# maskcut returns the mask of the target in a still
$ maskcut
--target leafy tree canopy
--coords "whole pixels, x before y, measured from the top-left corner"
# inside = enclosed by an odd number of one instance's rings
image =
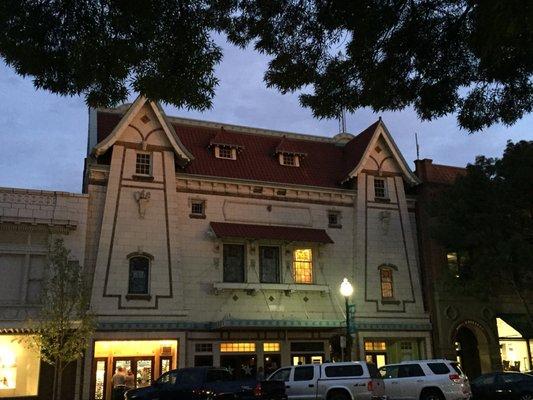
[[[477,131],[497,122],[511,124],[533,109],[533,3],[521,0],[416,0],[147,0],[142,2],[123,0],[42,1],[32,0],[5,0],[0,3],[0,56],[21,75],[34,77],[35,86],[66,95],[84,94],[90,105],[110,105],[126,99],[129,87],[153,99],[200,110],[209,107],[217,84],[213,69],[221,59],[221,50],[212,39],[213,32],[224,32],[232,43],[242,46],[253,44],[255,49],[272,57],[265,75],[266,84],[284,93],[301,90],[301,104],[311,108],[316,117],[337,117],[343,109],[354,111],[361,107],[371,107],[374,111],[399,110],[412,105],[423,120],[457,112],[459,125],[471,131]]]
[[[436,237],[448,250],[467,255],[460,266],[459,279],[452,278],[456,288],[462,289],[464,293],[489,296],[500,289],[511,289],[513,293],[519,297],[526,309],[530,322],[533,327],[533,320],[530,308],[533,296],[533,141],[521,141],[514,144],[509,142],[502,159],[494,159],[481,156],[477,158],[475,164],[468,165],[466,175],[458,178],[453,186],[439,194],[434,203],[431,211],[436,218],[434,233]]]
[[[310,107],[316,117],[335,117],[344,108],[351,112],[360,107],[371,107],[374,111],[399,110],[412,105],[421,118],[427,120],[457,112],[459,125],[474,132],[497,122],[511,124],[533,108],[533,3],[519,0],[435,0],[423,1],[401,0],[368,0],[364,1],[342,0],[281,0],[269,1],[241,0],[238,5],[242,13],[234,19],[230,37],[237,44],[255,43],[256,49],[273,57],[265,77],[267,83],[285,93],[310,86],[312,91],[300,96],[302,105]]]
[[[217,80],[213,71],[214,67],[221,59],[221,50],[211,39],[210,34],[217,26],[217,5],[208,0],[153,0],[141,1],[119,0],[78,0],[74,1],[54,0],[41,1],[33,0],[1,0],[0,5],[0,55],[19,75],[32,77],[36,87],[63,95],[85,94],[88,105],[113,105],[126,99],[130,88],[151,98],[190,108],[204,109],[210,106]]]

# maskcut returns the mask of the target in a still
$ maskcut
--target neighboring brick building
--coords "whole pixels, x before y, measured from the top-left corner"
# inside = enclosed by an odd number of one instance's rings
[[[526,371],[532,369],[533,332],[527,323],[521,302],[514,296],[504,290],[500,293],[494,295],[494,300],[489,302],[477,300],[472,297],[459,297],[443,291],[439,285],[441,275],[444,268],[457,268],[457,254],[452,251],[448,251],[431,238],[432,220],[428,213],[428,205],[436,195],[454,183],[457,177],[466,173],[466,169],[457,167],[434,164],[431,159],[415,160],[417,175],[422,183],[417,189],[417,216],[420,253],[425,300],[432,319],[434,356],[459,360],[469,377],[473,378],[483,373],[501,369]]]
[[[128,108],[90,112],[89,149],[84,184],[89,200],[85,266],[94,276],[92,306],[100,324],[85,361],[83,399],[109,399],[110,376],[118,364],[132,369],[142,385],[168,368],[207,364],[230,366],[238,374],[253,374],[256,368],[263,365],[267,371],[281,365],[302,362],[316,362],[331,358],[330,339],[344,331],[344,300],[339,293],[339,285],[346,276],[355,288],[351,301],[356,305],[355,323],[357,330],[353,356],[382,363],[432,356],[429,317],[424,308],[419,273],[414,196],[406,195],[406,188],[418,184],[381,119],[357,136],[342,133],[331,138],[272,131],[165,116],[156,104],[140,98]]]
[[[53,368],[41,362],[39,354],[27,348],[20,340],[22,336],[30,334],[27,321],[35,316],[39,308],[41,284],[46,273],[46,257],[50,240],[55,237],[62,237],[70,250],[74,261],[83,262],[85,258],[85,243],[88,196],[83,194],[22,189],[0,188],[0,368],[0,398],[11,397],[31,397],[39,395],[40,399],[50,399],[53,376]],[[80,375],[82,361],[76,365],[72,365],[65,374],[63,393],[66,398],[74,398],[77,392],[75,386],[76,374]]]

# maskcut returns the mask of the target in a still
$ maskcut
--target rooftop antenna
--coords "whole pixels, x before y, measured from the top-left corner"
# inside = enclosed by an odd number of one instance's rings
[[[343,108],[339,116],[339,132],[342,133],[346,133],[346,113],[344,108]]]
[[[416,150],[416,159],[419,160],[420,158],[419,149],[420,151],[418,140],[418,136],[417,132],[415,132],[415,136]]]

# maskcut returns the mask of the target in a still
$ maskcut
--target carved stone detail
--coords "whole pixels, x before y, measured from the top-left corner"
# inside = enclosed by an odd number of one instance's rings
[[[138,204],[138,209],[140,219],[144,219],[149,201],[151,196],[150,192],[143,189],[144,190],[140,191],[134,192],[134,197]]]

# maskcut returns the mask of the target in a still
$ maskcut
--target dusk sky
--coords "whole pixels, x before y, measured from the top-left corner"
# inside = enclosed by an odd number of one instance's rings
[[[0,62],[0,132],[2,143],[0,147],[0,186],[81,192],[83,166],[87,143],[88,111],[82,97],[61,97],[42,90],[36,91],[30,78],[23,79]],[[250,50],[245,51],[226,45],[224,49],[224,59],[217,69],[217,75],[220,81],[212,109],[202,113],[163,106],[168,115],[179,116],[286,131],[326,136],[332,136],[338,133],[338,122],[334,120],[315,120],[310,111],[299,106],[297,95],[281,95],[274,89],[267,89],[262,79],[268,59]],[[512,127],[496,125],[485,131],[471,135],[458,128],[455,116],[450,116],[430,122],[421,122],[411,109],[398,112],[389,112],[380,114],[403,154],[412,167],[416,154],[414,133],[418,132],[421,158],[431,158],[436,163],[463,166],[473,161],[476,155],[500,156],[508,140],[533,140],[533,115],[528,115]],[[355,135],[374,122],[379,115],[363,109],[347,117],[347,131]],[[136,99],[134,93],[129,101]]]

